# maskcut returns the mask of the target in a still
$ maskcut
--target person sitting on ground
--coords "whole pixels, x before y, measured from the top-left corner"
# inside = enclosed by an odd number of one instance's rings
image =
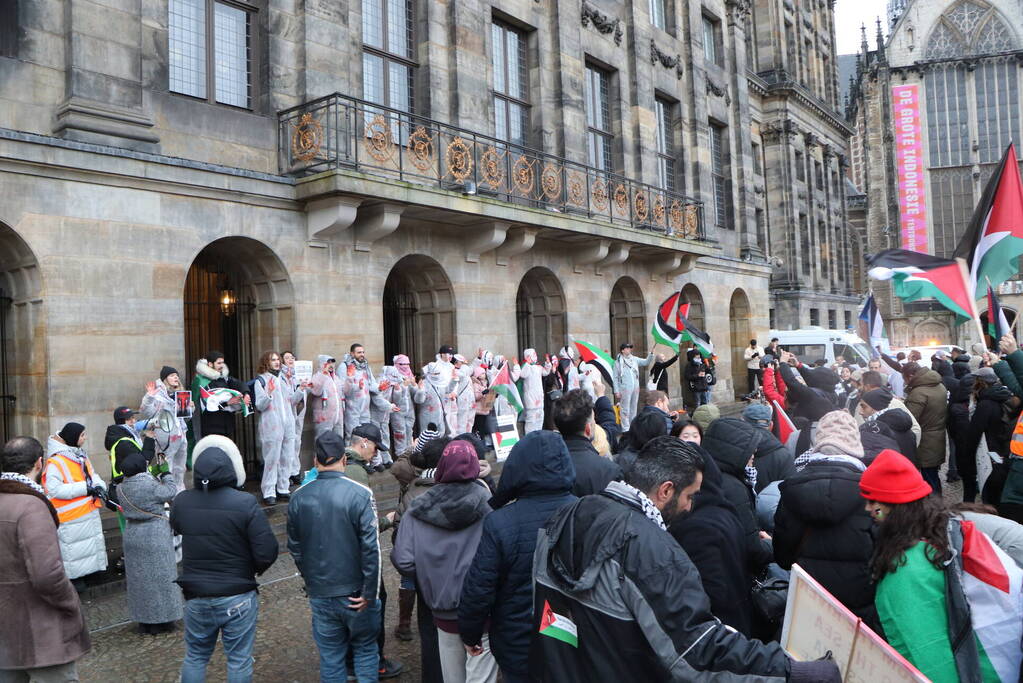
[[[623,479],[622,469],[614,461],[601,457],[592,444],[594,428],[597,424],[597,411],[599,407],[601,424],[615,421],[613,410],[607,397],[599,397],[596,407],[585,390],[577,389],[568,392],[553,404],[553,421],[567,447],[574,466],[575,480],[572,492],[576,497],[601,492],[610,481]]]
[[[490,644],[505,682],[528,681],[528,654],[532,631],[532,560],[538,530],[555,511],[577,499],[572,493],[575,468],[570,450],[557,434],[547,431],[528,433],[514,446],[504,467],[497,491],[489,503],[494,510],[484,521],[481,540],[463,583],[458,613],[459,629],[463,644],[474,653],[479,653],[489,621]],[[577,393],[589,399],[586,391],[572,390],[555,403],[555,422],[558,423],[559,404]]]

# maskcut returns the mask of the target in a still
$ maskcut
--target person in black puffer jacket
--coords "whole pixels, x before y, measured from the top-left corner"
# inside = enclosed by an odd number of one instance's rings
[[[773,410],[763,403],[751,403],[742,413],[743,419],[759,428],[759,439],[754,452],[754,466],[757,471],[757,479],[753,490],[758,494],[772,482],[783,480],[795,472],[793,453],[771,432],[773,421]]]
[[[544,430],[530,433],[514,446],[504,467],[497,491],[490,501],[493,511],[484,522],[481,540],[463,584],[458,613],[458,626],[463,643],[469,646],[479,645],[489,625],[490,645],[506,682],[528,681],[528,655],[532,629],[532,562],[538,531],[556,510],[577,500],[571,493],[575,478],[575,471],[566,446],[560,435]]]
[[[977,491],[976,474],[976,463],[981,437],[985,438],[987,450],[998,453],[1007,463],[1010,452],[1009,445],[1013,425],[1003,420],[1004,406],[1013,397],[1011,391],[999,381],[993,369],[984,366],[974,372],[973,397],[976,405],[963,444],[962,458],[967,469],[960,469],[964,490],[964,502],[974,502]],[[1000,503],[1001,491],[1004,480],[1000,468],[996,467],[985,484],[982,498],[984,503],[995,504]],[[980,457],[988,457],[985,451]]]
[[[912,429],[912,419],[906,411],[891,407],[892,394],[887,388],[878,388],[865,393],[861,398],[858,409],[865,422],[860,429],[866,455],[865,464],[869,465],[880,451],[890,448],[913,460],[916,454],[916,441]],[[872,448],[867,452],[868,440]],[[881,446],[881,450],[875,450],[876,446]],[[873,435],[879,435],[885,438],[879,438]],[[864,435],[868,437],[865,442]]]
[[[949,439],[956,462],[957,471],[964,484],[964,501],[974,502],[977,494],[976,475],[976,452],[967,452],[967,442],[969,437],[971,400],[976,377],[968,372],[957,380],[957,386],[949,392],[947,427]],[[957,360],[953,365],[954,370],[966,365]],[[973,496],[965,499],[966,494]]]
[[[815,456],[799,473],[783,482],[780,487],[781,497],[775,516],[774,551],[778,564],[787,570],[796,562],[875,631],[881,633],[879,621],[874,606],[874,587],[871,577],[870,565],[874,542],[874,525],[865,508],[858,488],[863,468],[846,459],[832,460],[825,456]]]
[[[752,631],[751,573],[747,550],[742,542],[743,531],[734,507],[722,493],[723,477],[713,457],[699,445],[692,443],[702,456],[704,464],[703,479],[699,494],[695,497],[691,512],[673,521],[668,530],[690,558],[699,572],[704,589],[710,601],[711,614],[749,638]]]
[[[970,355],[962,352],[952,361],[953,376],[957,379],[961,379],[967,375],[971,374],[969,363],[971,359]]]
[[[182,562],[178,582],[185,596],[186,654],[182,670],[196,678],[204,675],[212,650],[201,642],[193,642],[193,634],[200,633],[215,640],[220,629],[231,636],[231,644],[225,646],[229,671],[239,677],[252,677],[252,633],[255,629],[258,601],[256,576],[271,568],[278,555],[278,544],[265,514],[254,496],[236,489],[245,484],[245,473],[238,447],[226,436],[210,435],[196,443],[193,453],[194,489],[180,492],[173,500],[170,515],[170,525],[174,532],[182,536]],[[231,615],[225,623],[210,626],[206,614],[219,609]],[[248,649],[237,645],[248,642]]]
[[[952,363],[936,356],[931,359],[931,368],[937,372],[941,376],[943,384],[949,392],[953,391],[958,385],[958,381],[954,374]]]
[[[751,573],[757,575],[773,558],[770,540],[760,537],[760,528],[755,516],[755,495],[747,473],[747,467],[755,472],[750,463],[760,438],[759,428],[741,419],[731,418],[720,418],[709,425],[702,441],[702,446],[714,459],[723,475],[722,486],[722,495],[734,506],[743,531],[743,538]]]
[[[838,406],[835,390],[840,378],[835,372],[825,367],[811,368],[803,364],[798,364],[798,373],[805,382],[805,384],[798,379],[796,371],[788,361],[799,362],[791,353],[785,352],[779,370],[787,388],[786,399],[790,405],[789,415],[804,417],[813,423]]]

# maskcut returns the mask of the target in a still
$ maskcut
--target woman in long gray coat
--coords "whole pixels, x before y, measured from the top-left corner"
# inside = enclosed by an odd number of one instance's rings
[[[123,539],[129,610],[132,620],[137,622],[141,633],[156,634],[174,630],[174,622],[182,618],[182,599],[180,590],[174,582],[177,577],[175,553],[170,525],[164,510],[164,504],[172,500],[177,492],[174,476],[168,471],[161,472],[158,479],[147,471],[147,462],[140,453],[125,458],[121,468],[125,478],[116,491],[127,523]]]

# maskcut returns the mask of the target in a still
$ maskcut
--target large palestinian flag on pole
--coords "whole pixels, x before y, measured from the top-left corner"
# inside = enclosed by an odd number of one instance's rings
[[[880,345],[886,336],[882,318],[875,301],[873,294],[870,293],[858,317],[861,338],[867,340],[870,345],[872,354],[876,356],[877,354],[876,346]]]
[[[1011,329],[997,296],[994,291],[993,287],[989,285],[987,289],[988,316],[987,331],[992,338],[992,347],[998,349],[998,342],[1003,336],[1012,334]]]
[[[496,376],[491,384],[491,388],[499,395],[506,399],[509,405],[518,413],[522,411],[523,405],[516,385],[511,381],[509,367],[509,363],[506,361]]]
[[[606,387],[614,387],[613,374],[614,360],[609,355],[590,343],[580,341],[572,340],[578,351],[582,360],[587,363],[594,365],[600,372]]]
[[[652,327],[651,333],[655,342],[673,348],[677,353],[682,336],[676,325],[679,307],[680,292],[675,292],[664,301],[657,310],[656,318]]]
[[[971,291],[980,294],[978,285],[988,281],[991,286],[995,287],[1020,272],[1019,258],[1023,253],[1023,188],[1014,145],[1010,144],[1006,150],[999,165],[988,182],[966,230],[955,251],[954,257],[966,259],[969,271]]]
[[[708,334],[696,327],[684,316],[680,310],[677,318],[677,322],[682,335],[682,341],[691,341],[703,357],[711,357],[714,353],[714,347]]]
[[[956,260],[941,258],[913,251],[898,249],[888,249],[866,258],[869,278],[880,280],[890,280],[896,296],[907,302],[928,298],[935,298],[945,307],[956,314],[956,325],[973,318],[974,301],[960,265]]]

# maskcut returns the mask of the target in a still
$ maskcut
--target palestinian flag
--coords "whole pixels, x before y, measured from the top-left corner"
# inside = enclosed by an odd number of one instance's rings
[[[680,292],[675,292],[664,301],[658,309],[651,333],[656,342],[678,351],[682,335],[675,325],[678,315]]]
[[[499,419],[496,430],[492,435],[494,442],[495,449],[499,461],[507,460],[510,450],[519,440],[517,429],[514,420],[510,420],[505,425]]]
[[[973,630],[978,646],[981,674],[984,681],[1018,682],[1023,655],[1020,644],[1023,639],[1023,570],[1003,551],[969,521],[962,521],[961,526],[963,537],[962,561],[963,565],[962,586],[970,607]]]
[[[509,367],[509,363],[505,362],[491,384],[491,388],[499,395],[503,397],[514,410],[518,413],[522,411],[523,407],[519,392],[515,384],[511,381]]]
[[[711,358],[714,354],[714,347],[708,334],[697,328],[683,315],[680,309],[677,319],[682,335],[682,341],[689,341],[693,343],[703,357]]]
[[[956,325],[973,318],[973,299],[959,262],[912,251],[899,249],[888,249],[866,258],[869,278],[880,280],[891,280],[894,294],[906,302],[935,297],[944,307],[956,314]]]
[[[615,386],[612,375],[615,361],[609,355],[590,343],[573,340],[571,341],[576,347],[579,352],[582,361],[594,365],[601,373],[605,386],[610,388]]]
[[[970,276],[971,292],[978,292],[977,284],[987,281],[992,286],[997,286],[1020,272],[1019,256],[1023,254],[1023,187],[1014,146],[1010,144],[996,170],[988,182],[966,230],[956,249],[954,257],[966,259]]]
[[[222,410],[230,412],[238,412],[236,406],[240,404],[243,417],[247,417],[250,413],[250,408],[243,402],[230,407],[228,403],[231,399],[236,397],[244,399],[243,394],[235,390],[224,387],[218,387],[211,389],[204,387],[200,387],[200,397],[205,406],[206,412],[217,412]]]
[[[546,599],[539,626],[539,633],[566,643],[578,649],[578,632],[576,624],[570,618],[554,613]]]
[[[681,320],[688,318],[690,309],[690,302],[685,302],[680,305],[676,311],[675,318],[675,328],[681,330],[682,329]]]
[[[989,285],[987,295],[988,310],[987,313],[988,318],[987,331],[992,338],[992,345],[997,350],[998,342],[1003,336],[1012,334],[1010,326],[1004,314],[1004,312],[992,286]]]
[[[775,434],[781,443],[790,448],[794,453],[796,442],[798,439],[800,432],[789,417],[777,400],[773,400],[772,404],[774,411],[774,416],[773,423]]]

